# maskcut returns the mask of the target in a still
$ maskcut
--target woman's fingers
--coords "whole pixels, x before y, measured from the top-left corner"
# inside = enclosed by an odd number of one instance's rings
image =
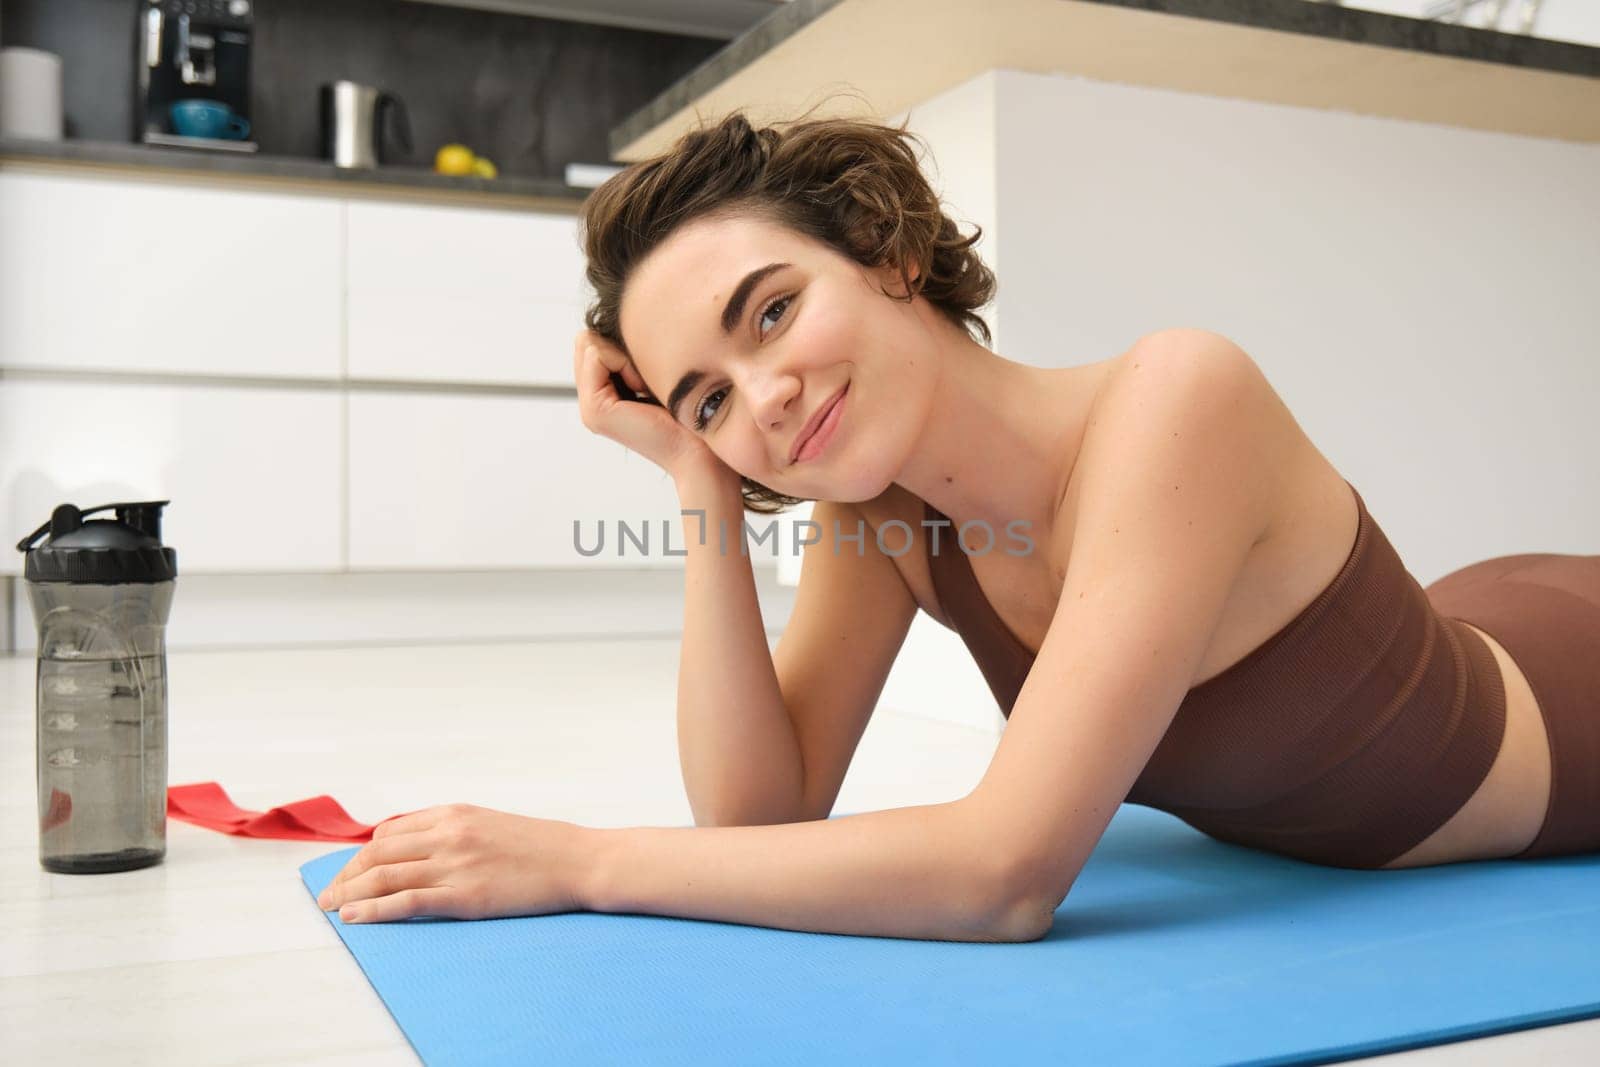
[[[590,346],[578,356],[579,365],[576,375],[581,420],[591,432],[601,432],[601,424],[605,412],[613,405],[620,401],[621,397],[611,379],[611,373],[602,362],[594,348]]]
[[[376,867],[345,883],[324,900],[319,898],[319,906],[326,910],[337,907],[344,911],[369,905],[373,900],[412,889],[437,886],[440,882],[438,865],[430,858],[401,863],[389,863]]]
[[[319,905],[327,909],[352,898],[352,894],[362,885],[362,879],[368,877],[373,870],[384,865],[424,859],[433,853],[437,844],[432,837],[417,833],[400,833],[372,839],[355,853],[319,896]]]
[[[585,330],[579,334],[576,347],[580,354],[591,348],[600,363],[608,371],[621,371],[629,362],[628,356],[616,346],[595,331]]]
[[[375,826],[372,834],[373,840],[390,835],[413,833],[431,828],[450,811],[451,805],[436,805],[426,808],[390,817]]]
[[[384,860],[341,882],[330,884],[318,900],[319,906],[325,910],[352,902],[390,894],[407,888],[434,884],[434,863],[431,858],[432,849],[418,857],[404,861]]]
[[[630,359],[625,362],[621,373],[624,380],[636,393],[649,394],[650,390]]]
[[[580,407],[588,394],[594,392],[602,382],[608,382],[608,371],[600,357],[591,332],[583,331],[575,338],[574,353],[574,380],[579,392]]]
[[[421,916],[438,916],[460,918],[472,918],[461,908],[457,891],[448,887],[419,887],[350,905],[341,910],[341,921],[353,923],[390,922]]]
[[[649,388],[629,356],[617,346],[593,330],[584,330],[579,333],[576,344],[577,352],[580,357],[587,348],[593,348],[599,361],[608,373],[619,373],[627,385],[637,393],[650,394]]]
[[[653,396],[632,361],[615,345],[592,331],[583,331],[576,340],[574,376],[578,387],[580,416],[586,429],[607,436],[670,471],[687,456],[709,451],[707,446],[671,417]],[[633,403],[636,398],[619,388],[618,381],[627,389],[650,398],[651,403]]]

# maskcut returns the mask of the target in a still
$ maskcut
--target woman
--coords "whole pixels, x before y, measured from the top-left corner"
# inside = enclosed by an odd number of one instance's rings
[[[575,374],[584,425],[647,457],[672,476],[685,512],[686,614],[679,687],[680,758],[697,828],[598,831],[466,809],[414,817],[347,870],[385,888],[374,866],[422,856],[411,881],[452,914],[522,914],[567,908],[638,911],[822,931],[965,940],[1038,939],[1121,802],[1159,806],[1219,839],[1339,867],[1389,868],[1600,849],[1600,556],[1529,554],[1482,561],[1439,580],[1423,595],[1351,487],[1308,439],[1249,356],[1225,338],[1201,329],[1160,329],[1107,360],[1048,370],[998,356],[979,315],[996,283],[926,184],[903,128],[830,119],[756,131],[738,114],[615,176],[586,201],[587,274],[599,298],[575,344]],[[849,761],[917,609],[961,633],[1009,720],[984,780],[956,802],[828,819]],[[734,550],[746,511],[766,512],[816,500],[794,611],[774,653],[768,653],[747,555]],[[476,827],[477,892],[469,907],[442,890],[440,826]],[[492,888],[497,855],[538,856],[552,873],[541,890]]]

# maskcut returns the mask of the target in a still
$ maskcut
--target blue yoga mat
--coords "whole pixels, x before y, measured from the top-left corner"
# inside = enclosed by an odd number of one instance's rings
[[[834,935],[653,915],[582,913],[472,921],[426,917],[385,924],[344,924],[335,912],[325,913],[424,1062],[431,1065],[517,1063],[806,1064],[847,1062],[969,1065],[975,1062],[1196,1065],[1325,1063],[1600,1015],[1600,855],[1468,863],[1390,872],[1325,868],[1214,841],[1164,812],[1122,805],[1041,942],[988,944]],[[356,850],[352,846],[318,858],[300,868],[312,902]]]

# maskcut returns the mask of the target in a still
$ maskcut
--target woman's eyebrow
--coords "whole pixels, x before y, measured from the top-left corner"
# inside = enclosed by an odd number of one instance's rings
[[[790,266],[786,261],[768,264],[747,273],[734,289],[721,314],[720,322],[723,334],[730,335],[743,315],[745,307],[756,286],[771,273]],[[681,403],[705,377],[704,372],[692,370],[685,373],[673,387],[669,394],[667,408],[674,420],[678,420],[678,408]]]
[[[667,406],[669,413],[674,420],[678,420],[678,409],[683,400],[687,397],[705,376],[702,371],[692,370],[683,375],[670,392]]]
[[[789,263],[771,263],[747,273],[733,291],[721,315],[721,327],[725,335],[731,333],[742,316],[749,297],[756,286],[767,276],[775,271],[788,267]]]

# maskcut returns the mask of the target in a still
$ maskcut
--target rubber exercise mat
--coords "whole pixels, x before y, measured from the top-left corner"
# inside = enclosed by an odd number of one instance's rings
[[[822,934],[655,915],[580,913],[484,920],[419,917],[399,922],[345,925],[334,911],[324,912],[424,1062],[430,1065],[560,1063],[741,1064],[1163,1064],[1312,1064],[1388,1052],[1600,1015],[1600,855],[1478,862],[1387,872],[1320,867],[1215,841],[1156,809],[1123,804],[1041,942],[964,943]],[[315,859],[300,869],[312,903],[357,849],[351,846]]]

